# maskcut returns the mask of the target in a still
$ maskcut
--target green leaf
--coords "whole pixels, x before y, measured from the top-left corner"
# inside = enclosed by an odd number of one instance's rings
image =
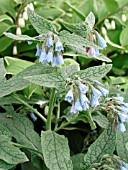
[[[3,81],[6,74],[6,71],[4,65],[3,59],[1,57],[0,62],[0,83]]]
[[[113,12],[117,10],[118,8],[118,3],[114,0],[113,1],[109,0],[103,0],[103,2],[104,2],[106,6],[109,11],[109,12]]]
[[[84,47],[94,47],[99,49],[101,47],[99,47],[92,42],[91,42],[84,38],[74,34],[70,34],[69,32],[65,31],[61,31],[59,36],[62,42],[65,43],[66,47],[67,46],[73,50],[79,53],[86,54],[86,48]],[[75,49],[76,47],[76,51]]]
[[[89,148],[87,153],[84,158],[83,168],[88,169],[92,164],[97,162],[98,163],[102,157],[102,156],[106,154],[110,154],[110,156],[113,152],[115,148],[116,133],[115,132],[113,126],[109,125],[107,129],[104,130],[104,131],[99,137]]]
[[[36,30],[39,34],[47,34],[49,30],[50,31],[54,33],[57,33],[56,30],[55,26],[49,21],[46,19],[38,15],[34,12],[28,8],[28,13],[29,19],[31,23]]]
[[[0,30],[0,36],[2,36],[4,32],[8,30],[10,28],[14,26],[10,24],[8,24],[3,21],[4,22],[0,22],[1,29]]]
[[[100,53],[100,54],[94,57],[95,58],[99,60],[108,62],[112,62],[112,60]]]
[[[128,36],[127,35],[128,31],[128,27],[124,28],[126,29],[123,29],[120,35],[120,42],[122,46],[128,46]]]
[[[86,32],[87,29],[85,23],[72,24],[62,21],[62,24],[70,31],[77,34],[78,35],[83,36],[81,37],[86,37],[87,33]]]
[[[0,159],[0,170],[8,170],[15,166],[14,164],[9,164],[6,162]]]
[[[50,131],[46,131],[41,133],[41,140],[42,150],[44,158],[45,163],[47,167],[51,170],[73,170],[72,161],[71,163],[70,156],[70,152],[68,144],[68,140],[63,136],[61,136],[59,135],[54,132]]]
[[[60,72],[64,78],[65,80],[67,78],[75,72],[79,70],[79,64],[71,64],[69,65],[59,69],[58,72]]]
[[[80,170],[80,165],[84,160],[84,154],[82,153],[74,155],[71,157],[73,165],[73,170]]]
[[[85,20],[87,22],[85,23],[89,23],[88,24],[91,29],[94,27],[95,21],[95,17],[93,13],[91,11],[88,16],[87,16]]]
[[[33,63],[29,61],[22,60],[17,58],[11,57],[4,57],[4,59],[6,63],[6,70],[7,74],[10,74],[15,75],[20,72],[24,69],[34,64],[35,63]]]
[[[128,124],[126,123],[125,125],[126,129],[127,130],[123,133],[118,132],[118,129],[117,132],[116,144],[117,152],[118,156],[119,156],[124,159],[125,159],[125,162],[128,162],[128,150],[127,146],[128,142]]]
[[[6,127],[1,124],[0,125],[0,135],[4,135],[9,138],[11,138],[11,136],[12,136],[10,132]]]
[[[34,131],[34,128],[32,122],[25,116],[24,115],[13,112],[8,112],[0,114],[0,116],[1,124],[7,128],[11,134],[11,136],[13,136],[19,144],[24,145],[29,148],[40,151],[41,147],[40,142],[40,138],[38,134]],[[11,119],[7,118],[8,115],[11,115],[12,117]]]
[[[5,32],[4,31],[4,35],[12,39],[22,41],[38,41],[38,40],[34,38],[27,35],[16,35],[11,33]]]
[[[111,70],[112,66],[111,64],[105,64],[107,65],[103,65],[91,67],[84,70],[81,70],[77,72],[73,73],[74,74],[70,76],[73,77],[75,75],[81,76],[80,77],[81,79],[86,80],[88,78],[98,80],[96,79],[101,79],[102,78]]]
[[[35,84],[41,85],[47,87],[53,88],[54,87],[58,90],[64,91],[65,87],[65,81],[63,77],[60,73],[50,73],[48,74],[43,74],[39,75],[31,76],[24,77],[24,79],[26,79],[31,82]]]
[[[6,20],[10,21],[12,24],[13,22],[12,18],[5,14],[1,15],[0,16],[0,22]]]
[[[18,149],[19,148],[14,147],[11,143],[11,141],[9,141],[8,137],[1,135],[0,136],[0,150],[1,148],[0,155],[0,160],[2,160],[8,163],[8,164],[12,164],[17,165],[15,164],[22,163],[28,161],[28,160],[25,154]]]
[[[1,37],[0,38],[0,47],[1,45],[0,52],[1,52],[5,50],[12,44],[13,40],[11,39],[6,38],[8,37],[3,36]],[[5,45],[2,44],[7,44]]]
[[[8,80],[7,81],[0,84],[0,97],[2,97],[16,91],[21,90],[25,88],[30,85],[30,82],[26,79],[23,78],[27,76],[38,75],[43,74],[47,73],[47,74],[52,72],[54,68],[49,65],[40,63],[36,63],[38,64],[33,64],[33,65],[27,68],[13,77]]]
[[[108,119],[102,114],[98,111],[96,113],[92,113],[92,118],[100,127],[104,128],[108,127],[109,121],[108,123]]]

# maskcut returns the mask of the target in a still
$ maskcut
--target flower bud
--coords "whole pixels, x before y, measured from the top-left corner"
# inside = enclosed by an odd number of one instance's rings
[[[19,26],[16,30],[16,35],[22,35],[21,28]]]
[[[122,21],[126,22],[127,19],[125,14],[122,14]]]
[[[48,115],[49,106],[45,106],[44,110],[44,114],[47,115]]]
[[[17,53],[17,46],[13,46],[13,55],[17,55],[18,51]]]
[[[114,30],[116,28],[115,21],[113,19],[111,22],[111,28]]]
[[[26,11],[24,11],[23,14],[23,18],[24,20],[28,20],[28,15]]]
[[[29,7],[33,12],[34,10],[34,8],[33,3],[31,3],[30,2]]]
[[[18,23],[19,27],[22,27],[20,28],[25,27],[25,23],[24,18],[19,18]]]

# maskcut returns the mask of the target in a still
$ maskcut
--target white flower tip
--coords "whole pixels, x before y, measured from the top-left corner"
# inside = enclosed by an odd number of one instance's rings
[[[17,46],[13,46],[13,55],[17,55],[18,51],[17,53]]]
[[[16,30],[16,35],[22,35],[21,28],[19,26]]]

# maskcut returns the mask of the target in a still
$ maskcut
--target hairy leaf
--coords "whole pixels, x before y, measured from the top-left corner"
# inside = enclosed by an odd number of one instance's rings
[[[108,62],[112,62],[113,61],[104,55],[100,53],[100,54],[94,57],[95,58],[99,60]]]
[[[34,12],[28,8],[28,15],[31,23],[36,30],[39,34],[47,34],[49,30],[50,31],[54,33],[57,33],[56,30],[55,26],[49,21],[46,19],[38,15]]]
[[[7,128],[1,124],[0,125],[0,135],[5,135],[7,137],[11,138],[11,136],[12,136],[10,131],[7,129],[9,128]]]
[[[0,160],[2,160],[8,163],[9,164],[15,164],[13,165],[20,163],[22,163],[28,161],[28,160],[25,154],[18,149],[19,148],[14,147],[8,139],[8,137],[1,135],[0,136],[0,150],[1,148],[0,155]]]
[[[91,29],[92,29],[95,23],[95,17],[93,13],[91,11],[88,16],[87,16],[85,21],[87,22]]]
[[[4,65],[3,59],[1,57],[0,62],[0,83],[3,81],[6,74],[6,71]]]
[[[0,159],[0,170],[8,170],[15,166],[15,164],[9,164],[6,162]]]
[[[34,131],[32,122],[26,117],[24,115],[12,112],[8,113],[4,113],[0,114],[0,116],[1,124],[7,128],[10,132],[11,134],[17,141],[19,143],[26,146],[26,147],[34,149],[40,151],[41,146],[40,145],[40,138],[38,134]],[[8,115],[11,115],[12,117],[11,119],[7,118]]]
[[[27,68],[21,72],[19,73],[15,76],[5,82],[1,83],[0,86],[0,97],[2,97],[16,91],[21,90],[28,86],[29,84],[30,86],[30,82],[26,79],[23,79],[23,77],[28,76],[37,75],[47,73],[49,73],[53,71],[53,67],[52,67],[49,65],[40,63],[36,63],[38,64],[35,64]]]
[[[84,158],[83,168],[87,169],[94,163],[99,162],[102,156],[106,154],[110,154],[110,156],[113,152],[115,148],[116,134],[114,130],[113,126],[109,125],[99,137],[89,148],[87,153]]]
[[[47,167],[51,170],[73,170],[72,161],[71,163],[70,157],[70,153],[68,144],[68,140],[63,136],[61,136],[55,133],[56,132],[48,131],[44,131],[46,132],[42,132],[41,137],[42,153],[43,151],[44,160],[46,164]]]
[[[80,170],[80,166],[81,164],[84,160],[84,154],[83,153],[79,153],[79,154],[74,155],[71,157],[73,164],[73,170]]]
[[[74,73],[73,74],[71,77],[75,75],[81,76],[79,77],[84,80],[85,79],[86,80],[88,78],[98,80],[96,79],[101,79],[102,78],[109,72],[112,67],[112,65],[110,64],[105,64],[107,65],[96,66],[88,68],[84,70],[79,71]]]
[[[117,133],[116,146],[118,155],[119,156],[124,159],[125,159],[125,162],[128,162],[128,150],[127,146],[128,142],[128,124],[127,123],[125,124],[126,130],[126,131],[122,133],[121,133],[117,131]]]

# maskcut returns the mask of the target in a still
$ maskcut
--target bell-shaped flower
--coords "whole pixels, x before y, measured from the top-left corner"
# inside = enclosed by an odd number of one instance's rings
[[[120,113],[119,115],[118,113],[119,119],[121,122],[125,122],[127,117],[127,115],[126,115],[122,113],[123,114]]]
[[[124,101],[124,97],[120,96],[117,96],[117,98],[118,102],[122,103]]]
[[[37,51],[36,52],[36,56],[39,56],[40,57],[42,50],[41,48],[37,43],[36,47]]]
[[[88,51],[88,56],[91,57],[96,57],[96,55],[97,57],[96,52],[94,47],[91,47]]]
[[[46,58],[47,62],[51,62],[52,64],[53,60],[53,53],[54,52],[50,51],[46,54]]]
[[[96,47],[95,49],[95,53],[97,57],[99,55],[99,51]]]
[[[64,64],[64,60],[61,54],[58,53],[57,56],[57,65]]]
[[[65,101],[72,102],[74,99],[73,93],[71,89],[67,92],[67,93],[65,97]]]
[[[102,85],[98,80],[94,80],[94,82],[98,87],[98,85]]]
[[[123,133],[124,131],[125,133],[126,129],[123,123],[119,123],[121,124],[118,124],[117,129],[118,127],[118,131]]]
[[[88,90],[88,86],[85,85],[81,83],[79,85],[80,92],[85,94]]]
[[[58,65],[57,61],[57,57],[56,56],[54,57],[53,58],[52,66],[54,67]]]
[[[30,116],[33,121],[37,121],[37,118],[33,112],[30,114]]]
[[[46,46],[49,47],[53,46],[53,43],[52,36],[48,35],[46,43]]]
[[[98,33],[97,32],[97,37],[99,44],[101,48],[106,48],[107,46],[105,39]]]
[[[33,42],[31,41],[27,41],[27,42],[30,46]]]
[[[41,63],[47,62],[47,59],[45,49],[43,52],[42,50],[39,60],[39,62],[43,62]]]
[[[74,109],[74,113],[76,113],[83,110],[81,104],[79,100],[78,99],[75,103]]]
[[[99,86],[99,89],[103,96],[106,97],[106,95],[110,92],[108,90],[104,88]]]
[[[85,97],[87,96],[81,93],[80,95],[80,99],[81,105],[83,109],[84,110],[89,109],[89,104],[88,106],[89,101],[87,97]]]
[[[124,106],[121,106],[121,111],[127,114],[128,114],[128,108]]]
[[[96,107],[100,105],[99,101],[98,100],[99,98],[98,97],[93,95],[91,98],[90,104],[91,102],[91,107]]]
[[[128,169],[128,163],[124,163],[123,166]]]
[[[120,170],[126,170],[128,169],[123,166],[122,167],[121,165]]]
[[[55,44],[55,51],[58,51],[59,52],[64,50],[62,44],[59,39],[58,39]]]
[[[92,89],[93,95],[99,99],[102,95],[102,93],[97,89],[93,87]]]

